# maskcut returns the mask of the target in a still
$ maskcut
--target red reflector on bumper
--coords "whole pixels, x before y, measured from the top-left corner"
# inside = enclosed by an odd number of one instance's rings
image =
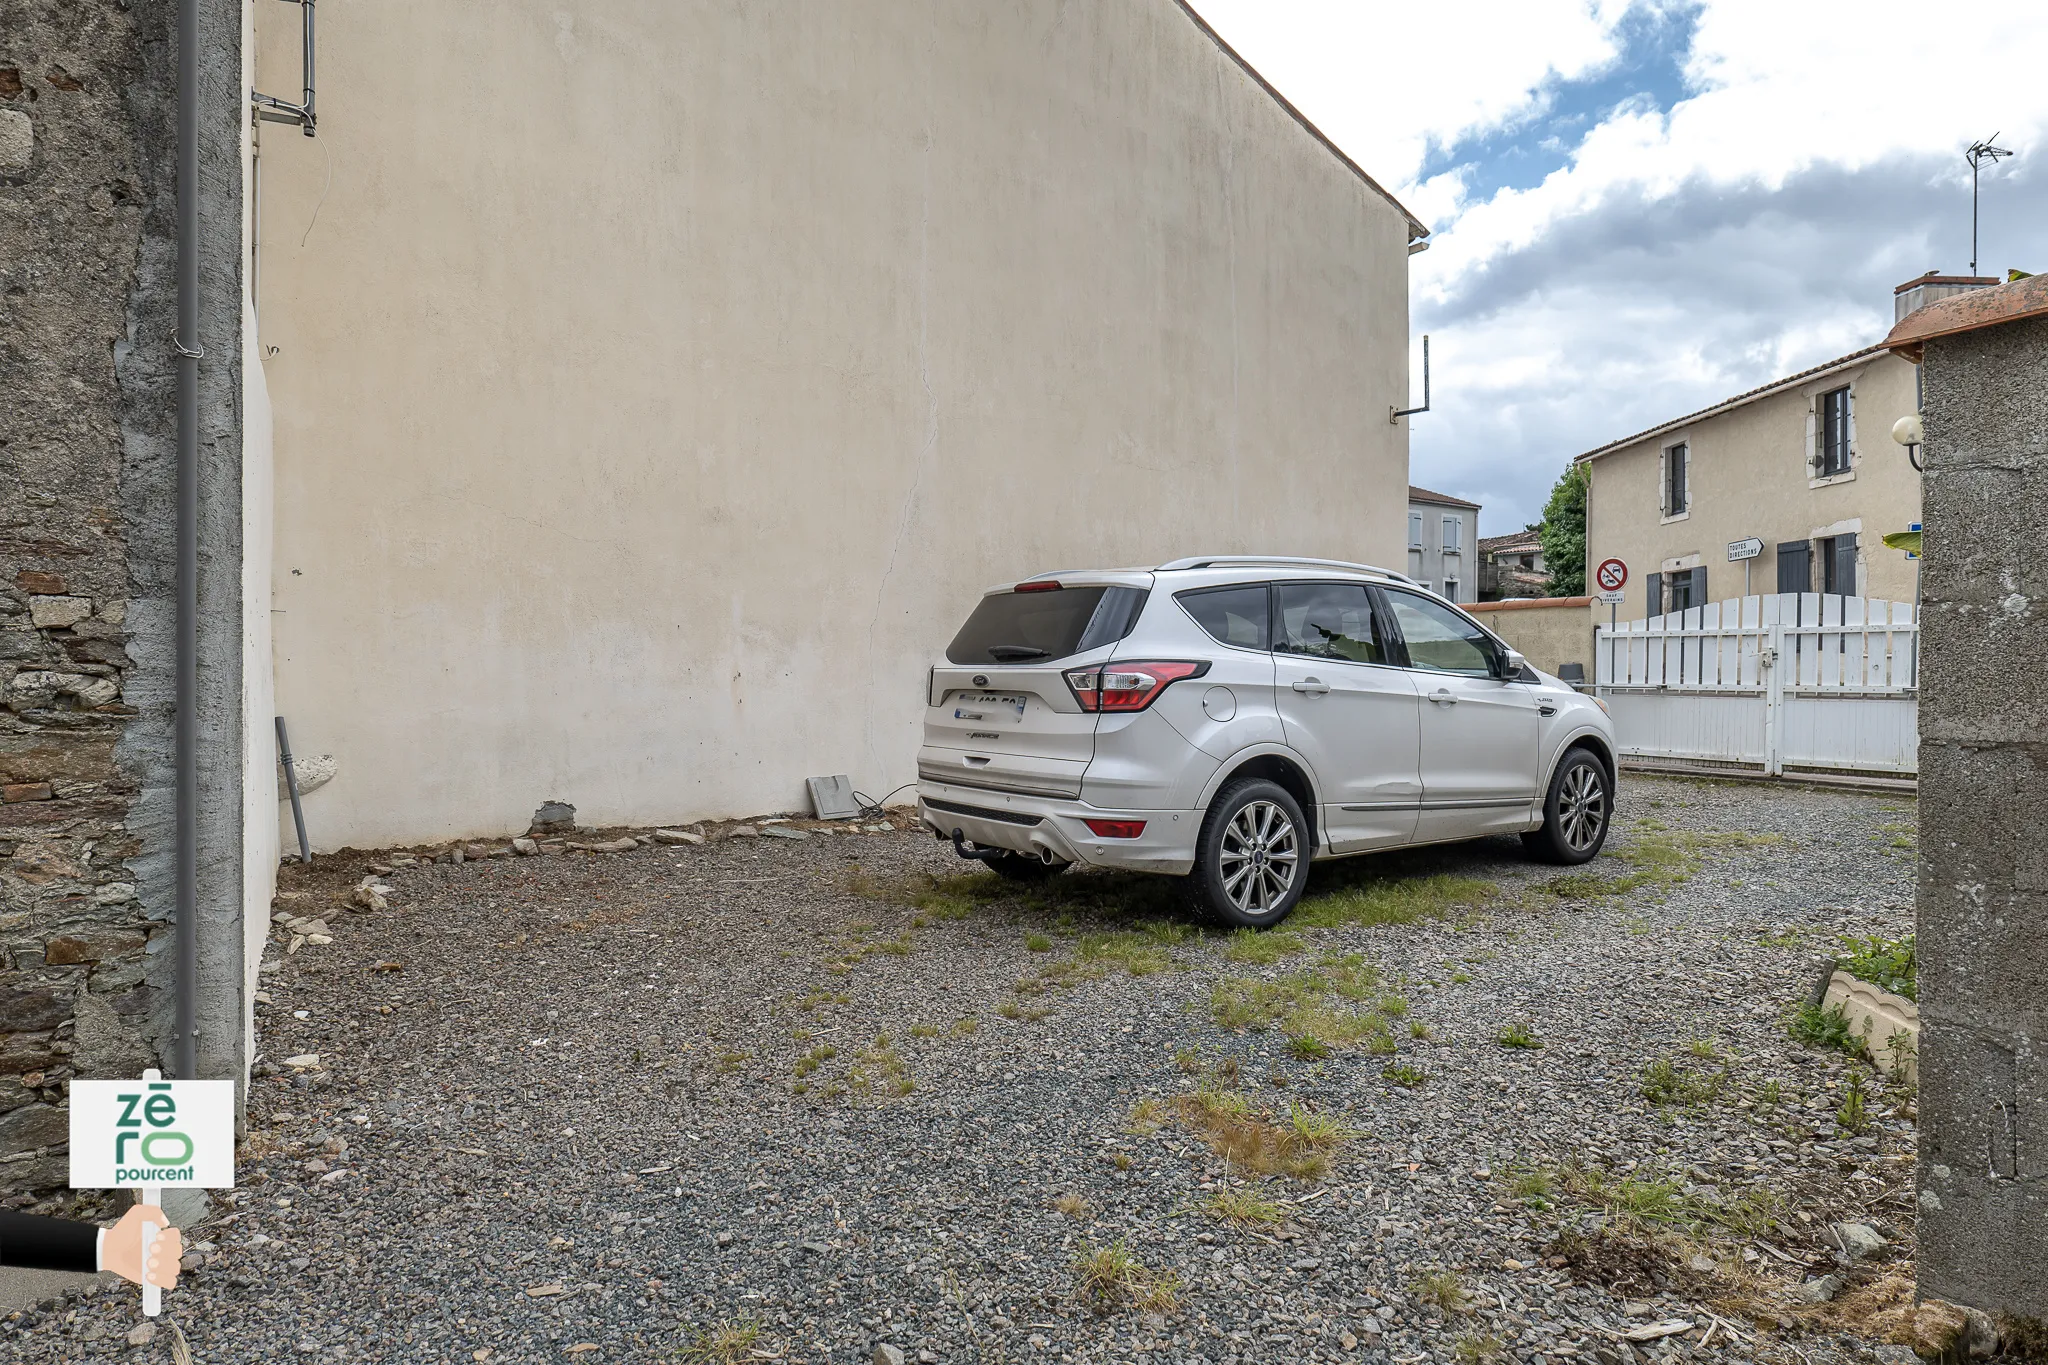
[[[1084,821],[1088,828],[1099,837],[1122,839],[1140,838],[1146,826],[1146,821],[1089,819]]]

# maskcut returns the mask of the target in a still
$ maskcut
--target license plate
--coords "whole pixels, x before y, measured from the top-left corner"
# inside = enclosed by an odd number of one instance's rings
[[[1027,697],[1022,695],[985,693],[956,693],[953,715],[959,721],[986,724],[1021,724],[1027,705]]]

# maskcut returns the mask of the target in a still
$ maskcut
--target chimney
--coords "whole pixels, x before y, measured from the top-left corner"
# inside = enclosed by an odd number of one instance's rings
[[[1998,278],[1986,276],[1946,276],[1931,270],[1924,275],[1900,285],[1895,290],[1895,324],[1920,308],[1952,295],[1977,289],[1993,287],[2002,283]]]

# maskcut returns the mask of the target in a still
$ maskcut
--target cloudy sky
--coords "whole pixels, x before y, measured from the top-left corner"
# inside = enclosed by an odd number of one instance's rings
[[[1192,0],[1204,17],[1302,111],[1435,230],[1430,251],[1413,259],[1413,331],[1431,333],[1435,410],[1413,420],[1413,481],[1484,503],[1482,534],[1516,530],[1535,516],[1570,455],[1880,339],[1891,323],[1892,287],[1931,268],[1963,274],[1970,258],[1969,142],[1994,134],[2019,155],[1983,173],[1980,269],[2048,269],[2048,5],[2039,0],[1837,0],[1468,0],[1436,5],[1372,0]]]

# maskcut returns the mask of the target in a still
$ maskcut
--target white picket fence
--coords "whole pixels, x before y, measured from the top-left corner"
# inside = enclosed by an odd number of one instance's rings
[[[1918,623],[1913,605],[1879,599],[1790,593],[1732,599],[1645,620],[1600,626],[1596,634],[1596,688],[1613,715],[1622,752],[1630,756],[1752,766],[1774,776],[1793,768],[1899,775],[1917,773]]]

